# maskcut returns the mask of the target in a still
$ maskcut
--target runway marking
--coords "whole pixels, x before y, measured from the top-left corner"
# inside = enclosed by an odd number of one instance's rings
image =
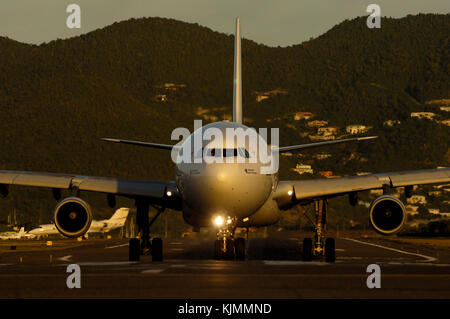
[[[5,266],[12,265],[14,264],[10,264],[6,263],[4,264],[0,264],[0,266]]]
[[[148,269],[143,271],[140,273],[145,274],[157,274],[162,272],[163,271],[165,270],[163,269]]]
[[[80,266],[112,266],[129,265],[134,264],[139,262],[131,261],[114,261],[112,262],[86,262],[76,263]]]
[[[289,266],[308,265],[316,265],[321,266],[328,265],[331,263],[319,262],[300,261],[284,260],[265,260],[263,261],[265,265],[280,266]]]
[[[144,275],[159,277],[210,277],[214,278],[218,276],[231,277],[286,277],[309,278],[367,278],[367,274],[270,274],[266,273],[256,274],[240,274],[218,273],[211,274],[205,273],[201,274],[195,273],[162,273],[148,272],[146,273],[87,273],[82,275],[86,277],[140,277]],[[450,278],[450,274],[383,274],[383,277],[398,278]],[[0,274],[0,278],[34,277],[66,277],[66,274],[18,274]]]
[[[170,265],[171,268],[180,268],[187,267],[187,265],[181,264],[179,265]]]
[[[432,262],[437,261],[437,258],[432,257],[416,253],[413,253],[393,248],[380,245],[366,242],[353,239],[349,238],[343,238],[343,239],[351,241],[376,247],[381,248],[388,250],[394,251],[399,253],[417,256],[422,258],[426,259],[426,262]]]
[[[104,248],[106,249],[112,249],[122,247],[128,246],[129,244],[127,243],[125,244],[118,245],[114,246],[110,246]]]
[[[66,262],[69,262],[69,259],[73,258],[72,257],[72,255],[69,255],[59,258],[56,259],[62,261]]]
[[[416,265],[422,266],[426,266],[443,267],[450,267],[450,264],[446,264],[426,263],[425,262],[421,263],[420,262],[416,263],[408,263],[392,262],[387,263],[390,265],[410,265],[418,266]]]
[[[335,251],[339,251],[342,252],[346,250],[344,249],[337,249],[336,247]]]
[[[181,245],[184,243],[180,242],[171,242],[168,244],[177,245]]]
[[[183,251],[186,249],[182,248],[170,248],[169,251]]]

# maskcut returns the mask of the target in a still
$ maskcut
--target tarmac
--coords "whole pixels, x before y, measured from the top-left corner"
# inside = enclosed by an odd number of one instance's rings
[[[139,262],[128,262],[128,239],[90,239],[80,242],[73,240],[53,240],[53,246],[47,246],[45,241],[26,240],[22,241],[0,241],[0,298],[135,298],[228,299],[255,298],[284,299],[323,298],[356,299],[363,298],[428,299],[450,299],[450,248],[403,243],[377,238],[336,238],[336,263],[329,263],[319,260],[304,262],[301,255],[302,237],[288,235],[275,238],[249,238],[246,261],[218,261],[213,259],[213,238],[185,238],[164,240],[164,262],[152,262],[151,256],[142,256]],[[66,270],[71,263],[80,266],[81,288],[68,288],[67,281],[71,273]],[[380,288],[368,288],[367,281],[372,272],[367,269],[372,263],[380,266]],[[10,246],[16,246],[16,250],[10,250]]]

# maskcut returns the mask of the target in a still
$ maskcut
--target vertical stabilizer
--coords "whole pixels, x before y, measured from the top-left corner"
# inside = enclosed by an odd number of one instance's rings
[[[241,61],[241,44],[240,27],[240,23],[239,18],[236,18],[235,42],[234,61],[234,76],[233,99],[233,122],[242,123],[243,119],[242,114],[242,84]]]
[[[128,216],[129,212],[129,208],[118,208],[113,215],[108,221],[111,222],[117,223],[124,224]]]

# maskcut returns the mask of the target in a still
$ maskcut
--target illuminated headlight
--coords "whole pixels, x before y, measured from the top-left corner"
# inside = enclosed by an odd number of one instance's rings
[[[166,194],[168,197],[172,196],[172,192],[171,191],[167,191]]]
[[[293,191],[291,190],[290,191],[289,189],[288,194],[290,197],[293,193]]]
[[[214,224],[217,226],[222,226],[224,222],[224,220],[222,216],[217,216],[214,220]]]
[[[231,224],[232,223],[232,219],[230,218],[227,219],[227,224]]]

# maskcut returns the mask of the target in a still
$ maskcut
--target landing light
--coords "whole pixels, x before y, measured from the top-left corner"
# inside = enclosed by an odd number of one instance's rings
[[[168,197],[172,196],[172,192],[171,191],[167,191],[166,194]]]
[[[215,225],[218,226],[222,226],[224,222],[223,218],[221,216],[217,216],[214,220]]]
[[[291,190],[290,191],[289,189],[288,194],[290,197],[293,193],[293,191]]]
[[[231,224],[232,223],[232,219],[230,218],[227,219],[227,224]]]

